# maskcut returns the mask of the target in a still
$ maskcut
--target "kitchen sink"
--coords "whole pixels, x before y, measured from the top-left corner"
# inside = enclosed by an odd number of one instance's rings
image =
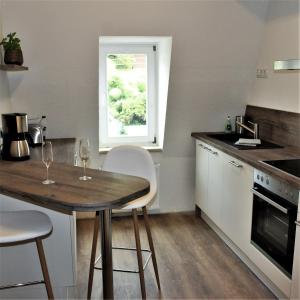
[[[234,147],[240,150],[249,150],[264,149],[268,149],[283,148],[283,146],[273,143],[266,141],[261,139],[261,144],[255,146],[251,146],[235,145],[235,141],[236,142],[241,138],[253,138],[248,136],[232,133],[227,133],[229,134],[223,133],[215,133],[213,134],[208,134],[208,136],[217,140],[221,141]]]

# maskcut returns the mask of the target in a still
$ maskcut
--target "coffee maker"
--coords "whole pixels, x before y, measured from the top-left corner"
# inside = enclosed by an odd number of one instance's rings
[[[25,135],[28,131],[27,114],[25,113],[10,113],[6,114],[2,114],[2,135],[3,139],[2,154],[2,160],[18,161],[27,160],[30,158],[30,152],[28,144]]]

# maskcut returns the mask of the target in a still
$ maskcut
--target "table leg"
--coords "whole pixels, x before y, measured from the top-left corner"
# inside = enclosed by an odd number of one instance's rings
[[[106,209],[100,212],[102,216],[101,218],[101,227],[102,241],[101,246],[102,252],[102,265],[103,271],[102,269],[103,290],[103,299],[114,299],[113,284],[113,274],[112,251],[112,241],[111,218],[111,209]]]

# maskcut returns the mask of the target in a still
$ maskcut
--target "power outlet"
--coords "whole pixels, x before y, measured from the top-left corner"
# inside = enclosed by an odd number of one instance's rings
[[[267,70],[265,69],[257,69],[256,72],[256,78],[268,78],[267,74]]]

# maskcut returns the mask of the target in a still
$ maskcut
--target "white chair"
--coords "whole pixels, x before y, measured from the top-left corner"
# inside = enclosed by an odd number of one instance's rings
[[[5,247],[18,245],[32,242],[36,243],[38,253],[42,271],[44,280],[38,281],[0,286],[0,290],[1,290],[39,284],[45,284],[47,293],[49,299],[54,299],[49,275],[42,243],[42,239],[48,237],[52,232],[52,224],[48,216],[42,212],[29,210],[27,211],[8,211],[0,212],[0,247]]]
[[[138,266],[138,271],[117,269],[113,271],[135,273],[139,273],[142,297],[146,299],[146,294],[144,276],[144,270],[151,256],[152,256],[152,260],[158,287],[160,290],[160,283],[155,253],[146,206],[153,200],[157,192],[157,184],[155,167],[151,156],[148,151],[140,147],[134,146],[119,146],[112,149],[106,156],[102,169],[104,171],[114,172],[141,177],[147,179],[150,183],[150,193],[131,202],[121,209],[132,210],[136,245],[136,248],[116,247],[112,249],[135,250],[137,254]],[[95,262],[95,257],[97,245],[97,240],[99,228],[99,215],[96,215],[94,226],[94,231],[90,267],[88,289],[88,299],[90,299],[91,295],[93,280],[94,269],[102,269],[95,266],[101,256]],[[142,209],[150,250],[141,249],[137,210],[141,208]],[[149,255],[144,265],[143,264],[142,251],[149,252]]]

